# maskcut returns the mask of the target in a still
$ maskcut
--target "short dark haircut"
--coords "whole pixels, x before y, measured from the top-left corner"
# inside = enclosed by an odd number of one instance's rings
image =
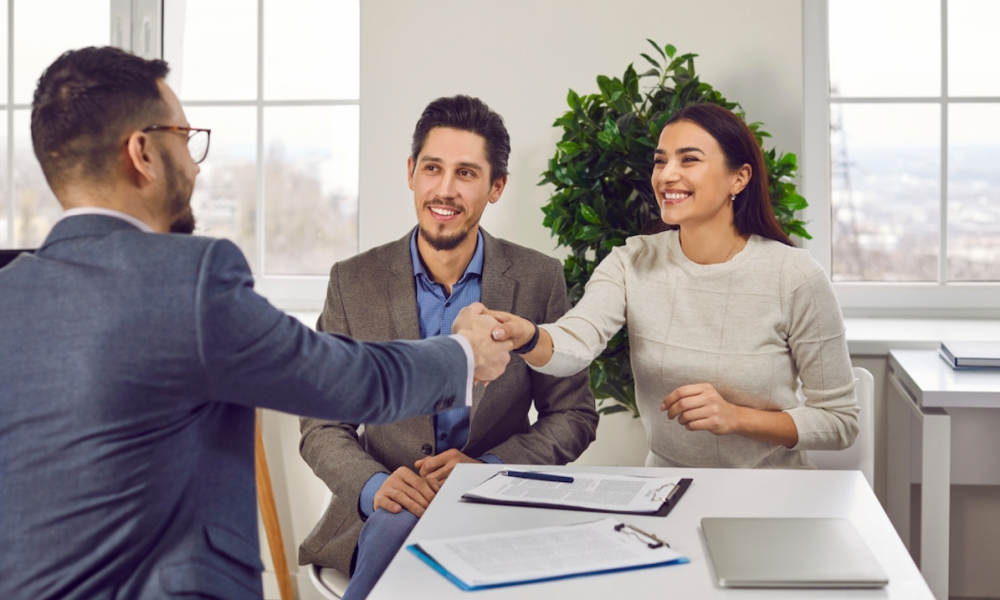
[[[55,190],[71,180],[80,179],[108,181],[118,154],[118,147],[126,133],[153,124],[154,119],[166,117],[167,107],[156,83],[170,72],[167,63],[161,60],[146,60],[114,47],[89,47],[66,52],[48,67],[39,79],[32,102],[31,129],[34,152],[51,187]]]
[[[714,104],[694,104],[678,110],[666,123],[665,127],[680,121],[691,121],[707,131],[718,143],[725,157],[729,169],[734,172],[747,163],[751,168],[751,179],[733,202],[734,223],[738,232],[742,235],[756,234],[794,247],[790,238],[785,234],[772,209],[767,172],[761,147],[753,133],[742,119],[731,111]]]
[[[480,99],[464,95],[439,98],[430,103],[424,110],[416,125],[413,135],[411,150],[412,159],[415,164],[429,132],[437,126],[471,132],[484,138],[487,158],[490,166],[490,177],[491,183],[508,174],[507,165],[510,152],[510,138],[501,116],[492,110]]]

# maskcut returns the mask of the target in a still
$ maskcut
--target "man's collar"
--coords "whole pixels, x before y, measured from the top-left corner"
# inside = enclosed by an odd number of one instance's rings
[[[111,209],[96,207],[82,207],[71,209],[64,211],[59,220],[80,215],[101,215],[116,218],[127,222],[142,231],[148,233],[155,233],[149,225],[133,216]]]
[[[466,278],[471,274],[482,276],[484,260],[484,243],[482,231],[477,231],[477,238],[476,249],[470,262],[459,282]],[[410,239],[410,252],[413,268],[413,272],[414,276],[422,275],[429,280],[432,280],[427,274],[420,256],[417,242],[418,228],[414,228],[413,232]]]

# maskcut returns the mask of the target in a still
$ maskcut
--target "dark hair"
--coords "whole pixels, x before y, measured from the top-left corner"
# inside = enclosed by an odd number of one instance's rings
[[[672,115],[664,127],[682,120],[693,122],[709,133],[718,143],[725,157],[729,169],[735,171],[747,163],[752,169],[751,179],[739,194],[733,204],[734,224],[741,235],[756,234],[794,247],[792,240],[785,234],[772,209],[767,175],[762,150],[756,138],[741,118],[729,110],[714,104],[696,104],[683,108]]]
[[[124,134],[131,129],[151,125],[153,119],[164,117],[167,109],[157,84],[170,71],[167,63],[161,60],[146,60],[114,47],[89,47],[64,53],[47,68],[39,79],[32,102],[31,129],[34,152],[53,191],[70,180],[80,178],[102,181],[108,179]]]
[[[430,131],[437,126],[467,131],[483,137],[485,141],[487,159],[490,165],[490,181],[494,181],[508,174],[507,167],[510,150],[510,139],[501,116],[492,110],[480,99],[462,95],[451,97],[444,97],[436,99],[425,108],[418,121],[414,130],[411,148],[411,155],[415,164]]]

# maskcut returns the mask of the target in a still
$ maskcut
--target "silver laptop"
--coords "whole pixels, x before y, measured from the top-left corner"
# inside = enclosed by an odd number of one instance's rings
[[[705,518],[701,521],[719,585],[724,587],[789,588],[874,588],[888,585],[888,577],[852,524],[847,519],[821,518]]]

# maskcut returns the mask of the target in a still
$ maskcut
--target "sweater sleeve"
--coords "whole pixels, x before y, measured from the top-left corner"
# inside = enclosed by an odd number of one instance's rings
[[[853,372],[848,351],[842,314],[831,284],[825,272],[810,258],[808,262],[789,260],[782,278],[785,305],[784,310],[788,318],[788,343],[799,374],[805,399],[804,403],[787,411],[795,423],[798,433],[797,450],[840,450],[852,445],[858,433],[858,409]]]
[[[552,336],[554,352],[549,362],[542,366],[532,368],[543,374],[563,377],[572,375],[588,367],[594,358],[602,352],[611,338],[622,328],[626,319],[626,292],[625,285],[627,248],[617,247],[598,265],[586,286],[584,295],[575,307],[554,323],[542,326]]]

